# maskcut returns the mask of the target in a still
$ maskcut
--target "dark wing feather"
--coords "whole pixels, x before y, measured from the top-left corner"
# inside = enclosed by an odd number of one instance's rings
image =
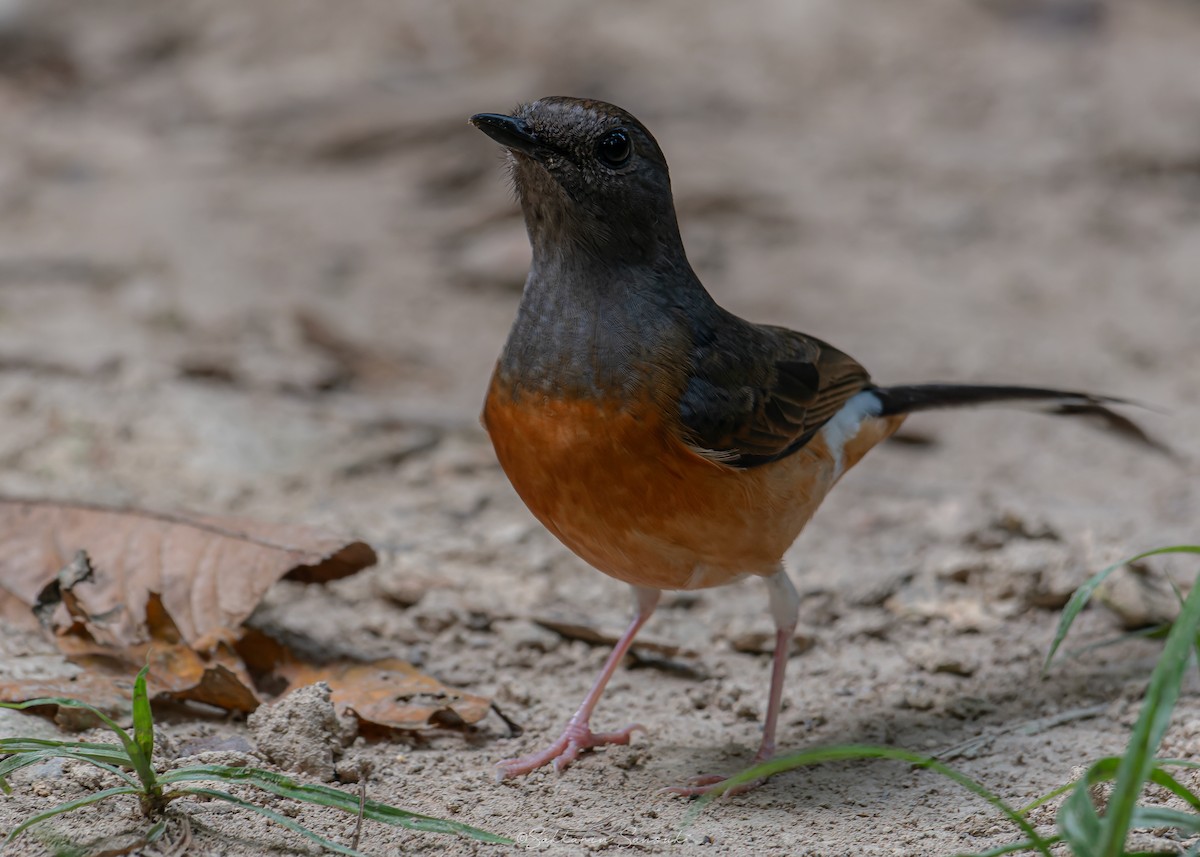
[[[827,421],[835,415],[850,397],[871,385],[867,371],[852,358],[821,341],[783,328],[755,325],[731,317],[717,328],[701,331],[693,341],[691,372],[680,399],[679,414],[686,441],[695,451],[715,461],[735,467],[751,467],[775,461],[803,447]]]

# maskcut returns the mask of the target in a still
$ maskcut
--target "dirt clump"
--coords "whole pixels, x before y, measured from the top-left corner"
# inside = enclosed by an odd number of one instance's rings
[[[260,706],[247,720],[257,750],[267,760],[285,770],[310,775],[326,782],[335,780],[336,762],[357,733],[357,721],[352,717],[339,718],[331,698],[331,687],[323,681],[294,690],[273,704]]]

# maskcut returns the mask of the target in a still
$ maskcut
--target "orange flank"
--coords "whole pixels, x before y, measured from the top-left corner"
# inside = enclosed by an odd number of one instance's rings
[[[839,478],[834,456],[821,432],[797,452],[769,465],[743,469],[715,462],[689,449],[664,413],[651,403],[620,403],[593,398],[550,398],[530,393],[514,395],[494,376],[482,415],[504,472],[533,514],[572,551],[604,573],[636,586],[676,590],[719,586],[746,574],[775,575],[783,555]],[[843,473],[901,425],[903,414],[882,418],[867,418],[842,451]]]

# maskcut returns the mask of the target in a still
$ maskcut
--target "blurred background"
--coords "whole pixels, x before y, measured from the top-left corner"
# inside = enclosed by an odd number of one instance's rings
[[[628,621],[627,587],[586,569],[531,518],[508,485],[476,420],[484,391],[519,298],[529,252],[498,148],[465,120],[552,93],[600,98],[625,106],[653,130],[669,159],[685,242],[696,270],[720,302],[745,317],[794,327],[832,342],[864,363],[880,382],[978,381],[1078,388],[1128,397],[1161,408],[1136,415],[1182,454],[1175,459],[1148,454],[1077,423],[1003,411],[919,415],[840,484],[787,558],[802,598],[798,662],[786,692],[781,747],[852,741],[936,749],[990,729],[1008,751],[972,755],[971,776],[1030,798],[1070,779],[1070,766],[1121,747],[1155,649],[1107,648],[1080,666],[1036,679],[1060,609],[1076,585],[1107,563],[1150,547],[1196,541],[1200,490],[1200,3],[1195,0],[615,0],[530,0],[0,0],[0,493],[324,524],[374,544],[381,565],[329,588],[276,585],[256,621],[289,629],[324,652],[407,658],[446,682],[491,696],[528,729],[518,740],[494,717],[470,741],[452,733],[406,759],[389,743],[369,746],[388,795],[506,833],[646,824],[666,854],[686,806],[652,793],[701,771],[736,769],[757,742],[771,631],[759,585],[670,595],[642,637],[685,663],[619,673],[602,722],[644,721],[653,736],[519,789],[482,786],[495,759],[527,751],[559,729],[606,653],[532,622],[545,615],[610,630]],[[804,772],[696,825],[725,854],[777,840],[774,853],[953,853],[1011,841],[987,808],[940,798],[941,782],[896,769],[882,780],[853,767]],[[1110,715],[1028,738],[1011,724],[1113,701]],[[1106,612],[1085,613],[1096,639],[1120,633]],[[1188,741],[1164,755],[1196,755],[1195,716]],[[0,634],[12,652],[42,643]]]
[[[489,4],[451,0],[3,0],[0,12],[0,489],[18,493],[208,508],[320,509],[332,496],[365,490],[346,475],[384,471],[447,430],[473,432],[481,394],[517,302],[528,253],[496,146],[465,124],[467,116],[553,93],[611,99],[635,113],[656,133],[671,163],[680,215],[695,267],[719,300],[743,316],[794,326],[839,344],[885,381],[972,380],[1075,386],[1129,396],[1193,416],[1200,384],[1200,5],[1190,0],[923,0],[917,3],[768,0],[745,5],[687,0]],[[942,424],[954,455],[930,479],[978,459],[981,434],[991,462],[967,471],[979,484],[1047,478],[1032,459],[1075,472],[1097,455],[1116,460],[1095,485],[1143,472],[1123,448],[1085,432],[1023,417],[962,417]]]

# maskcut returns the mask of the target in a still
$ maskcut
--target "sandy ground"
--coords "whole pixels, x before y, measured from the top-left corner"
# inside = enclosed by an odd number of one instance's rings
[[[908,444],[886,444],[846,479],[788,556],[803,602],[800,652],[793,658],[779,743],[787,750],[855,740],[937,752],[1018,805],[1068,779],[1077,766],[1121,748],[1157,649],[1141,642],[1097,650],[1043,676],[1038,672],[1065,593],[1106,562],[1139,549],[1197,539],[1200,396],[1200,85],[1200,6],[1189,0],[978,0],[656,3],[189,0],[9,0],[0,6],[0,492],[325,524],[378,546],[380,566],[325,590],[281,585],[257,621],[297,631],[332,653],[406,656],[445,681],[491,696],[526,731],[514,738],[495,716],[467,735],[451,732],[349,747],[339,769],[371,765],[370,796],[507,833],[532,852],[938,855],[998,845],[1016,836],[988,807],[932,774],[889,764],[833,765],[791,774],[709,811],[675,842],[687,803],[656,792],[701,771],[737,769],[756,745],[769,661],[753,644],[770,626],[761,585],[669,596],[644,638],[664,645],[616,676],[596,724],[645,723],[633,746],[587,756],[568,772],[495,785],[489,765],[556,736],[606,653],[533,624],[541,616],[577,617],[604,630],[621,628],[631,605],[624,587],[588,569],[545,534],[509,489],[475,420],[484,384],[517,302],[527,251],[494,145],[466,125],[466,116],[546,94],[585,94],[625,105],[653,128],[672,164],[678,208],[695,266],[719,300],[746,317],[792,325],[839,344],[885,381],[1007,381],[1102,390],[1164,407],[1145,421],[1186,456],[1180,463],[1149,455],[1076,424],[1003,411],[912,419]],[[194,804],[194,854],[285,854],[304,849],[293,836],[209,804]],[[0,827],[97,784],[71,767],[30,771],[0,805]],[[172,713],[164,725],[168,752],[255,747],[246,725]],[[368,826],[361,847],[373,853],[501,853],[501,849]],[[1169,754],[1200,753],[1200,699],[1193,684],[1183,694]],[[56,823],[76,840],[135,823],[132,804]],[[1093,609],[1080,620],[1080,642],[1119,634],[1112,615]],[[330,835],[349,841],[346,820],[285,806]],[[46,644],[7,632],[0,653],[15,659]],[[5,853],[48,854],[47,834],[24,838]],[[48,725],[11,714],[0,730],[25,733]]]

